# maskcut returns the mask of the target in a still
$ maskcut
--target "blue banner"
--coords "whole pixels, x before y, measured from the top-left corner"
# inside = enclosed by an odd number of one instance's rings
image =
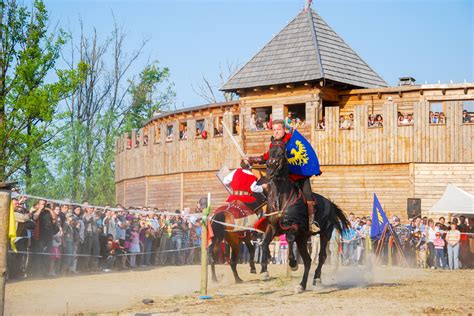
[[[289,172],[295,174],[306,176],[319,175],[321,174],[319,162],[318,158],[314,150],[309,142],[296,130],[295,130],[290,139],[286,145],[286,154],[288,162],[289,168]]]
[[[373,208],[372,217],[372,223],[370,235],[372,239],[376,239],[379,240],[382,234],[385,227],[389,222],[385,213],[375,193],[374,194]]]

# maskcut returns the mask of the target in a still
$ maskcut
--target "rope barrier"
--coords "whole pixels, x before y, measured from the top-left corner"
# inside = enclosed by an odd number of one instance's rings
[[[212,219],[211,220],[211,221],[222,225],[225,226],[241,229],[239,230],[235,230],[235,232],[239,231],[243,231],[247,230],[254,231],[260,233],[266,233],[262,231],[251,227],[240,226],[235,224],[231,224],[219,221]]]
[[[172,216],[187,217],[192,217],[201,218],[202,214],[198,213],[188,214],[180,214],[171,212],[155,211],[147,211],[135,209],[116,208],[112,207],[102,206],[98,206],[87,204],[78,203],[70,201],[47,198],[33,195],[25,194],[20,194],[16,192],[12,192],[12,198],[24,197],[51,202],[58,204],[72,205],[77,206],[84,208],[92,208],[112,211],[115,212],[125,211],[131,213],[146,215],[152,214]]]
[[[192,246],[194,247],[189,247],[178,249],[164,250],[160,251],[148,252],[127,253],[119,254],[115,254],[115,256],[125,256],[138,255],[149,254],[160,253],[175,252],[188,250],[200,248],[202,246]],[[25,251],[16,251],[10,250],[7,252],[11,253],[20,254],[41,255],[59,255],[56,253],[37,252]],[[103,257],[99,255],[77,254],[65,254],[61,253],[60,256],[86,257],[92,257],[101,258]]]

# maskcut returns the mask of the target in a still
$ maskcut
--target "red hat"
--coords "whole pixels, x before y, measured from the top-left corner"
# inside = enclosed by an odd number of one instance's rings
[[[203,130],[201,134],[201,136],[203,139],[207,139],[207,131],[205,130]]]

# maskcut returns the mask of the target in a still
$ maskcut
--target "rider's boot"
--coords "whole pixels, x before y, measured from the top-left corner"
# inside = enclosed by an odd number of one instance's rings
[[[315,202],[313,201],[307,201],[308,216],[309,222],[309,230],[311,234],[315,234],[319,232],[320,232],[320,228],[318,224],[314,219],[315,207]]]

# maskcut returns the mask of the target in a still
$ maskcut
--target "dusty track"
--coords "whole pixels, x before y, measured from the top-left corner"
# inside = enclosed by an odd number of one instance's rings
[[[42,280],[29,280],[7,284],[6,295],[6,315],[52,315],[82,313],[99,313],[133,315],[137,312],[151,314],[193,314],[197,313],[278,315],[287,314],[341,314],[345,315],[416,314],[474,314],[474,270],[456,271],[442,271],[380,267],[369,271],[365,268],[354,268],[340,267],[336,275],[334,267],[326,266],[323,272],[323,285],[315,288],[309,282],[308,291],[302,294],[294,294],[294,289],[300,280],[300,271],[292,273],[292,279],[286,278],[286,267],[275,265],[268,266],[272,277],[269,281],[261,281],[258,275],[248,274],[248,266],[239,265],[239,272],[246,283],[234,285],[229,266],[218,266],[217,271],[221,281],[217,284],[210,283],[209,293],[214,298],[205,301],[197,299],[199,286],[200,266],[190,266],[158,268],[149,270],[79,276]],[[148,307],[140,302],[145,298],[151,298],[156,302]]]

